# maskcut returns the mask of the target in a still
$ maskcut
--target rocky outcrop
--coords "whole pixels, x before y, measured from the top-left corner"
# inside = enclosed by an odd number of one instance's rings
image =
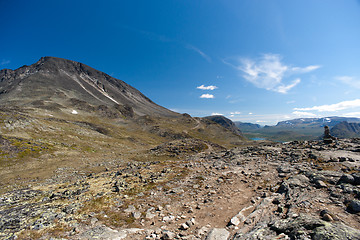
[[[240,136],[244,136],[243,135],[240,129],[229,119],[223,116],[219,115],[214,115],[216,116],[211,116],[205,117],[203,118],[214,122],[215,122],[219,124],[225,128],[236,134]]]

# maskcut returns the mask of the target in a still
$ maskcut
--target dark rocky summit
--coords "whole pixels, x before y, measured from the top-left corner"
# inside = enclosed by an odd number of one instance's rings
[[[256,130],[261,128],[262,127],[258,124],[248,123],[236,121],[236,122],[233,123],[242,131],[251,130]]]
[[[210,116],[204,117],[204,118],[217,123],[224,127],[225,128],[238,135],[243,136],[243,135],[240,129],[229,119],[223,116],[219,115],[214,115],[216,116]]]

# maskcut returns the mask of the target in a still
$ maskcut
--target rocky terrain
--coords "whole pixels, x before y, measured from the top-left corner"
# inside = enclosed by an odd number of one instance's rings
[[[295,141],[284,143],[247,141],[231,121],[222,117],[208,119],[192,117],[187,114],[178,114],[157,105],[131,86],[83,64],[59,58],[45,57],[34,64],[14,70],[0,70],[0,239],[118,239],[195,239],[218,240],[261,239],[360,239],[360,139],[344,139],[327,145],[320,141]]]
[[[2,194],[0,199],[0,235],[2,239],[180,239],[360,239],[360,176],[359,172],[360,156],[360,139],[341,140],[328,145],[315,141],[280,143],[263,142],[244,145],[229,149],[202,140],[185,139],[172,141],[149,150],[136,161],[123,161],[103,162],[103,172],[86,174],[65,169],[57,169],[53,177],[44,182]]]

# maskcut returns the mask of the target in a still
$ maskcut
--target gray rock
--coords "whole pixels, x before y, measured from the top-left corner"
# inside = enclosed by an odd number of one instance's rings
[[[208,234],[205,240],[227,240],[229,238],[230,234],[226,229],[222,228],[213,228]]]
[[[163,234],[162,239],[166,240],[170,240],[175,239],[176,234],[170,231],[165,231],[167,230],[163,231]]]
[[[189,229],[189,225],[186,223],[182,223],[184,224],[181,224],[179,229],[181,230],[185,230]]]
[[[132,215],[135,219],[139,219],[141,217],[141,213],[139,212],[135,212],[137,211],[131,213]]]
[[[133,212],[137,209],[132,205],[129,205],[127,209],[124,210],[124,212],[129,213]]]
[[[230,222],[229,220],[228,226],[234,225],[235,226],[236,226],[240,224],[240,221],[238,217],[237,216],[233,216],[235,217],[231,218]]]
[[[353,176],[349,174],[343,174],[339,180],[338,179],[337,185],[344,183],[354,184],[355,181]]]
[[[294,219],[282,219],[269,224],[270,225],[270,229],[275,231],[278,233],[284,233],[288,235],[291,239],[303,239],[326,240],[333,240],[331,239],[339,240],[346,239],[351,240],[360,239],[360,231],[356,229],[347,226],[341,223],[334,223],[323,221],[319,219],[306,215],[302,215]]]
[[[349,205],[348,208],[349,211],[355,213],[359,213],[360,211],[360,201],[358,200],[352,200]]]
[[[341,223],[327,223],[320,227],[317,227],[314,231],[312,238],[314,240],[356,240],[360,239],[360,231],[356,229],[347,226]]]
[[[327,187],[326,183],[322,180],[318,179],[316,179],[312,182],[314,182],[316,188],[327,188]]]
[[[145,218],[148,219],[153,219],[156,215],[150,212],[147,212]]]
[[[360,173],[355,173],[351,174],[354,179],[354,183],[352,184],[356,185],[360,185]]]

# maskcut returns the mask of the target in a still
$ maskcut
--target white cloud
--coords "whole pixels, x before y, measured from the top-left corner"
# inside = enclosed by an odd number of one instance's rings
[[[230,112],[231,115],[238,115],[242,113],[238,111],[237,111],[233,112]]]
[[[214,98],[214,95],[210,94],[203,94],[199,97],[202,98],[210,99]]]
[[[284,79],[286,79],[291,75],[298,74],[302,74],[311,72],[321,67],[317,65],[311,65],[303,68],[299,67],[293,67],[285,65],[281,62],[281,56],[276,54],[264,54],[258,60],[254,60],[247,58],[239,58],[235,65],[225,61],[224,62],[232,66],[241,72],[243,77],[248,81],[255,85],[256,87],[280,93],[285,94],[301,82],[300,78],[296,79],[290,83],[285,83]]]
[[[331,112],[348,109],[359,107],[360,107],[360,99],[354,99],[356,100],[346,101],[340,102],[335,104],[325,105],[315,106],[307,108],[294,108],[295,111],[308,111]]]
[[[253,115],[253,113],[251,112],[248,113],[249,115]]]
[[[197,89],[206,90],[214,90],[218,88],[217,86],[209,85],[210,86],[200,85],[202,86],[198,86]]]
[[[202,51],[196,47],[190,44],[189,43],[186,47],[189,49],[190,49],[196,52],[202,56],[203,58],[209,62],[211,62],[211,58],[206,54]]]
[[[346,76],[339,76],[334,79],[336,79],[350,86],[355,88],[359,88],[360,90],[360,79],[354,78],[356,77]]]
[[[318,65],[311,65],[303,68],[297,67],[292,67],[291,70],[292,72],[301,74],[302,73],[307,73],[315,70],[321,67]]]
[[[292,84],[285,86],[282,85],[277,87],[276,90],[276,91],[280,93],[284,93],[284,94],[288,92],[290,89],[294,87],[302,81],[298,78],[299,79],[295,79]]]
[[[299,117],[317,117],[317,115],[313,113],[306,112],[300,111],[294,111],[293,114]]]
[[[360,112],[351,112],[349,113],[341,114],[342,117],[355,117],[359,118],[360,116]]]
[[[215,116],[219,116],[217,115],[223,116],[223,114],[219,113],[213,113],[210,115]]]
[[[0,65],[5,65],[10,63],[10,60],[8,60],[2,59],[0,63]]]

